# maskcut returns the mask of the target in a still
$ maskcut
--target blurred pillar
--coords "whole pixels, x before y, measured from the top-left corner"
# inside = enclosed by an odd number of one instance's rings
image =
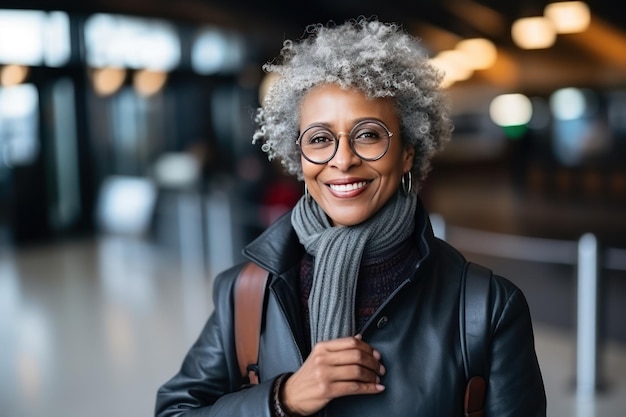
[[[596,237],[592,233],[587,233],[580,238],[578,244],[577,316],[577,393],[577,401],[587,401],[594,399],[597,383],[597,346],[598,338],[597,329],[598,271],[598,245]]]

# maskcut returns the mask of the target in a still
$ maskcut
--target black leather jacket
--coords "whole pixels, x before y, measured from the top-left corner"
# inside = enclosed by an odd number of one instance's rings
[[[344,397],[331,401],[322,414],[329,417],[410,416],[441,417],[462,416],[465,383],[459,332],[459,283],[465,260],[460,253],[433,235],[427,213],[418,204],[415,239],[423,256],[415,270],[381,306],[361,331],[364,340],[380,351],[387,371],[381,382],[387,387],[381,394]],[[297,371],[310,350],[304,341],[298,291],[299,260],[304,252],[286,214],[244,249],[244,254],[271,272],[265,324],[260,341],[260,384],[243,390],[235,352],[233,333],[233,285],[241,265],[226,270],[215,279],[213,293],[214,309],[199,337],[186,356],[179,372],[158,389],[156,405],[156,417],[186,416],[271,417],[272,382],[282,373]],[[491,359],[485,417],[533,417],[546,416],[546,399],[542,378],[536,356],[530,315],[524,294],[507,279],[494,275],[491,284],[491,352],[487,353]]]

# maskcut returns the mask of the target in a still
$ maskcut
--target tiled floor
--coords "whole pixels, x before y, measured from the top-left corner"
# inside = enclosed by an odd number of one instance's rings
[[[53,245],[27,248],[16,252],[7,247],[0,251],[0,416],[5,417],[124,417],[152,416],[156,388],[176,371],[184,354],[197,335],[211,308],[210,283],[202,262],[192,256],[179,257],[170,250],[163,250],[143,241],[116,237],[102,237],[92,240],[70,241]],[[535,323],[537,349],[547,388],[549,417],[622,417],[626,408],[626,346],[609,342],[604,351],[600,365],[608,388],[597,395],[594,402],[580,402],[576,400],[574,387],[575,347],[573,335],[563,330]]]

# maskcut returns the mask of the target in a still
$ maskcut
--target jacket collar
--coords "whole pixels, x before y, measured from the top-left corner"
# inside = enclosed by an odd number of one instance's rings
[[[254,240],[242,249],[243,255],[276,275],[281,275],[293,267],[299,262],[304,250],[303,246],[300,243],[296,233],[291,224],[291,210],[280,217]]]
[[[295,266],[300,260],[304,252],[304,248],[300,243],[297,235],[291,224],[291,210],[283,215],[243,249],[243,255],[276,275],[282,275]],[[434,239],[433,231],[429,216],[421,200],[418,195],[418,202],[415,216],[416,224],[414,238],[421,255],[420,264],[429,257]]]

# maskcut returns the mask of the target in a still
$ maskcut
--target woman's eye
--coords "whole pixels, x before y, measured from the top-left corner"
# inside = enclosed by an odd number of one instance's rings
[[[361,142],[374,141],[380,139],[380,134],[375,131],[365,130],[367,131],[363,131],[359,132],[355,137],[355,140]]]
[[[311,144],[318,144],[330,142],[334,140],[334,139],[331,135],[325,134],[316,134],[310,138],[308,142]]]

